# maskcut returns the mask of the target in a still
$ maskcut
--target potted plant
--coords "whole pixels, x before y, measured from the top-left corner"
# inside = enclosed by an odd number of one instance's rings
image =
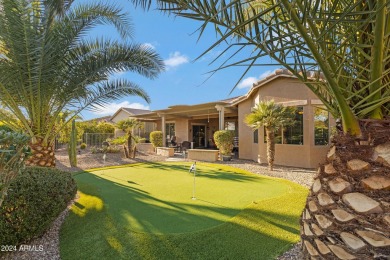
[[[233,149],[234,145],[233,146],[234,136],[234,131],[228,130],[221,130],[215,132],[213,138],[214,136],[214,141],[221,154],[221,158],[223,161],[227,161],[231,160],[231,153]]]

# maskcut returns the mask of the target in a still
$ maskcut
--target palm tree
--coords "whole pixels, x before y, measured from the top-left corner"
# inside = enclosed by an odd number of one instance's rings
[[[295,108],[291,107],[286,107],[275,103],[273,99],[269,101],[263,101],[259,102],[250,114],[246,115],[245,120],[246,124],[254,130],[264,126],[266,134],[267,148],[267,153],[268,169],[272,171],[273,170],[275,155],[275,134],[282,126],[286,126],[290,125],[294,123],[295,112]]]
[[[350,0],[344,1],[310,0],[255,0],[251,1],[227,0],[193,1],[181,0],[158,0],[159,7],[185,17],[203,22],[199,29],[201,35],[209,24],[213,26],[219,38],[203,55],[224,41],[228,44],[223,53],[220,58],[227,57],[215,71],[234,66],[243,66],[247,67],[239,82],[252,67],[275,64],[264,64],[262,58],[267,56],[285,67],[315,93],[335,118],[341,117],[343,133],[335,139],[327,158],[327,163],[320,167],[301,219],[303,252],[313,258],[342,259],[368,259],[389,257],[390,233],[388,227],[390,225],[388,201],[389,195],[388,187],[390,179],[386,165],[390,165],[389,159],[390,149],[390,123],[389,119],[390,109],[390,0]],[[151,1],[145,0],[132,0],[136,3],[148,7]],[[252,53],[243,59],[242,55],[248,50]]]
[[[124,151],[126,158],[129,158],[130,156],[135,159],[136,149],[135,143],[136,145],[138,139],[137,138],[133,133],[134,130],[142,128],[144,124],[138,120],[129,118],[129,119],[122,120],[117,123],[116,126],[118,128],[125,132],[127,135],[127,150],[125,145],[122,147],[124,147]]]
[[[1,0],[0,5],[0,68],[0,101],[6,110],[12,113],[20,123],[23,131],[31,137],[32,155],[28,161],[30,165],[55,166],[53,142],[60,129],[56,124],[58,116],[65,110],[73,110],[75,116],[85,109],[96,109],[103,106],[109,102],[130,95],[138,96],[149,102],[149,97],[141,88],[131,81],[112,77],[115,73],[130,71],[152,79],[164,70],[163,62],[157,53],[145,45],[131,43],[132,27],[127,15],[113,5],[97,3],[74,5],[73,1],[53,0]],[[89,30],[100,24],[112,25],[121,35],[123,41],[87,38]],[[0,111],[0,122],[16,127],[9,115]],[[64,125],[74,118],[70,117]]]

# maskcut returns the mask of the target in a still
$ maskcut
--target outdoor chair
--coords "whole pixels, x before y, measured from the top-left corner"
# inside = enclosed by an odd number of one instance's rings
[[[181,147],[182,147],[182,151],[186,152],[187,150],[191,148],[191,143],[188,141],[183,141]]]

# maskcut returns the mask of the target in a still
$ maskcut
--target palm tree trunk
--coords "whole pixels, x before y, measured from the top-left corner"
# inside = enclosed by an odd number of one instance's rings
[[[390,124],[388,123],[378,131],[370,131],[369,135],[378,137],[371,144],[363,143],[356,143],[353,138],[344,136],[337,137],[327,156],[327,162],[320,167],[306,204],[301,220],[301,235],[304,259],[390,259],[390,170],[390,142]]]
[[[132,154],[132,135],[130,131],[128,134],[127,144],[128,152],[127,159],[128,157],[129,159]]]
[[[32,166],[51,167],[55,167],[56,164],[55,159],[55,155],[53,145],[49,143],[50,144],[45,144],[43,143],[43,139],[38,137],[36,142],[29,145],[31,149],[32,154],[27,160],[25,165]]]
[[[275,154],[275,136],[274,131],[272,128],[268,127],[266,127],[266,132],[267,148],[267,152],[268,168],[271,172],[273,169]]]

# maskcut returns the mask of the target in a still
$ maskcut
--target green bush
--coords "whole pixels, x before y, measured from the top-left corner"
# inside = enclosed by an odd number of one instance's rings
[[[116,138],[111,140],[110,143],[116,145],[122,145],[126,143],[127,141],[127,136],[125,135],[117,137]]]
[[[16,245],[26,242],[35,237],[42,235],[45,231],[66,207],[70,200],[74,198],[77,190],[76,184],[70,173],[64,172],[56,169],[36,167],[27,167],[13,181],[9,187],[8,194],[0,210],[0,245]]]
[[[229,130],[221,130],[215,132],[213,137],[216,145],[220,151],[222,155],[231,155],[232,150],[234,146],[234,132]]]
[[[87,148],[87,144],[85,143],[81,143],[80,145],[80,149],[84,149],[83,150]]]
[[[161,131],[154,131],[150,133],[150,141],[153,145],[155,147],[162,147],[163,145],[163,135]]]

